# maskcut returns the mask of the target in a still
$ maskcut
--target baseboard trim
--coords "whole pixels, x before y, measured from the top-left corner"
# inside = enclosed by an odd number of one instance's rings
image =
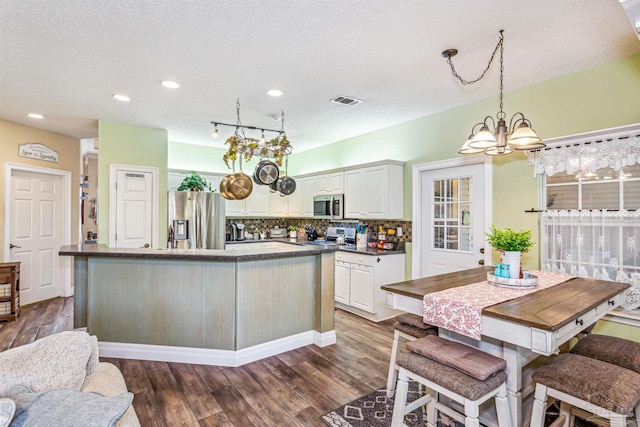
[[[99,342],[99,354],[103,357],[183,363],[236,367],[301,347],[312,344],[322,347],[336,343],[336,335],[335,330],[322,333],[312,330],[243,349],[236,351],[170,346],[108,342]]]

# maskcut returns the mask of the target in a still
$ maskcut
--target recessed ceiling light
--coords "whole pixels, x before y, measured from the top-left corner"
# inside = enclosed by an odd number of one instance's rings
[[[130,100],[130,98],[128,96],[120,94],[113,94],[113,98],[120,101],[125,102],[129,102]]]
[[[29,112],[28,117],[35,119],[44,119],[45,117],[44,115],[37,113],[30,113]]]
[[[275,89],[272,89],[267,91],[267,94],[271,96],[278,97],[283,95],[283,92],[279,90]]]
[[[180,86],[181,85],[176,82],[167,80],[163,81],[160,83],[165,87],[173,89],[179,88]]]

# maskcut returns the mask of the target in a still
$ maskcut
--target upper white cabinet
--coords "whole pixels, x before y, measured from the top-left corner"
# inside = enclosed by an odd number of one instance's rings
[[[313,217],[313,198],[317,193],[317,176],[309,176],[301,179],[298,183],[302,182],[302,216],[307,217]]]
[[[401,219],[403,215],[403,166],[395,164],[384,164],[345,171],[345,207],[344,214],[346,218],[351,218]]]
[[[317,175],[317,194],[340,194],[344,193],[344,171],[327,174]]]
[[[295,178],[296,182],[296,188],[294,193],[284,198],[288,205],[287,216],[298,217],[304,216],[303,215],[304,186],[302,178]]]
[[[289,215],[289,204],[290,200],[298,191],[297,187],[295,192],[291,195],[286,196],[282,197],[280,192],[274,192],[269,194],[269,216],[284,217]],[[267,186],[261,186],[264,187],[269,187]],[[255,185],[254,188],[255,191]]]

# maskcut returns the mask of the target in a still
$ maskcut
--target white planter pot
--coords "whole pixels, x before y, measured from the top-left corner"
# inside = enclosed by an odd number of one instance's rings
[[[521,253],[520,251],[504,251],[502,254],[502,263],[509,265],[510,278],[516,278],[514,279],[520,278]]]
[[[297,231],[289,231],[289,235],[290,239],[296,239],[297,237]]]

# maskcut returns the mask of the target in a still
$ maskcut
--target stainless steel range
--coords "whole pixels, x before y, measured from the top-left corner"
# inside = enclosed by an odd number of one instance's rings
[[[355,228],[345,227],[327,227],[327,233],[326,238],[327,242],[339,245],[355,245],[356,239],[356,233]]]

